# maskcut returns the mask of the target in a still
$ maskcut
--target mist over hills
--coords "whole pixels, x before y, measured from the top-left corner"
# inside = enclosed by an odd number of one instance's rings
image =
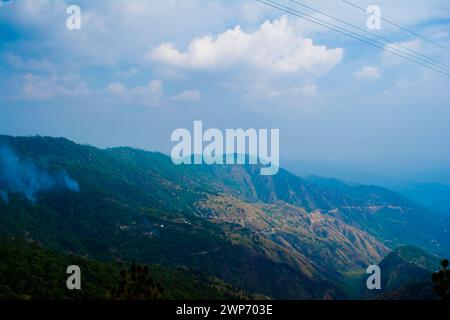
[[[446,215],[450,215],[450,168],[423,169],[419,170],[406,169],[390,170],[383,171],[382,169],[364,169],[360,166],[354,164],[342,163],[330,161],[305,161],[283,160],[284,167],[297,175],[307,178],[311,176],[316,176],[332,178],[336,178],[349,184],[375,185],[384,187],[397,192],[414,202],[423,206],[433,211],[439,212]]]
[[[278,299],[342,299],[350,296],[346,290],[349,273],[363,273],[369,264],[378,263],[399,245],[416,245],[430,252],[442,255],[450,254],[450,240],[447,233],[450,227],[450,219],[444,215],[430,211],[398,194],[385,188],[373,186],[354,186],[339,181],[320,178],[301,178],[281,168],[276,176],[260,176],[258,166],[246,165],[174,165],[169,157],[163,154],[124,147],[105,149],[76,144],[64,138],[0,136],[0,146],[7,146],[23,161],[28,161],[51,176],[63,171],[80,187],[76,190],[60,187],[37,190],[35,202],[3,183],[0,190],[8,192],[8,202],[0,200],[0,236],[36,242],[59,255],[73,254],[104,262],[136,262],[203,273],[221,280],[246,292]]]

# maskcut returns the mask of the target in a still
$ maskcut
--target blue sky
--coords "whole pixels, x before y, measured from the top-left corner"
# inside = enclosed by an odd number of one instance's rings
[[[354,163],[364,167],[427,169],[446,167],[450,160],[450,78],[319,26],[285,14],[255,1],[142,1],[28,1],[1,2],[0,10],[0,132],[6,134],[63,136],[76,141],[103,147],[125,145],[169,153],[172,146],[170,135],[175,128],[192,128],[193,120],[202,120],[206,128],[280,128],[280,159],[316,159]],[[355,1],[360,6],[379,5],[382,15],[446,47],[450,47],[450,3],[445,0],[423,1]],[[450,65],[450,53],[383,22],[382,28],[373,32]],[[367,16],[339,0],[321,1],[303,2],[365,29]],[[82,24],[80,30],[68,30],[65,25],[68,4],[78,4],[81,9]],[[277,0],[295,8],[293,2]]]

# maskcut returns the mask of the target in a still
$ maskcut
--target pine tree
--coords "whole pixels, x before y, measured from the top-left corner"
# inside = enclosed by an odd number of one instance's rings
[[[433,273],[432,275],[432,279],[435,284],[434,288],[437,294],[441,297],[446,300],[450,300],[450,269],[446,269],[449,265],[449,260],[445,259],[441,261],[442,270]]]
[[[157,300],[161,299],[162,292],[162,288],[153,281],[149,276],[148,267],[146,266],[141,266],[137,265],[133,262],[127,272],[124,268],[120,273],[120,278],[118,287],[111,290],[109,295],[111,299],[116,300]]]

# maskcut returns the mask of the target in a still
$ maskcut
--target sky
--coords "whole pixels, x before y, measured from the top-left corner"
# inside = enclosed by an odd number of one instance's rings
[[[0,134],[62,136],[75,141],[100,147],[129,146],[169,153],[174,144],[170,140],[171,132],[178,128],[192,129],[194,120],[202,120],[204,128],[280,128],[280,149],[281,167],[284,159],[303,159],[352,163],[361,167],[395,170],[402,168],[427,169],[450,167],[450,77],[344,35],[252,0],[228,1],[175,0],[79,1],[22,0],[0,2]],[[446,0],[389,1],[385,0],[351,0],[362,8],[378,5],[382,16],[446,48],[450,48],[450,2]],[[450,52],[382,21],[381,29],[369,31],[450,66]],[[298,1],[365,29],[368,15],[339,0]],[[71,30],[66,27],[67,7],[74,4],[81,8],[81,29]],[[285,5],[324,18],[288,0],[275,0]]]

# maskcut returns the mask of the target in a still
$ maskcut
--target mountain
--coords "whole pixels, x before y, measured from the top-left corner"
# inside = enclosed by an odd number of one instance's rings
[[[0,153],[8,172],[0,171],[0,191],[3,195],[0,205],[0,237],[14,237],[34,242],[59,255],[75,254],[104,263],[135,261],[139,263],[184,269],[191,273],[206,274],[248,293],[279,299],[332,299],[347,298],[346,286],[347,274],[364,270],[370,264],[378,262],[399,244],[414,244],[435,252],[450,252],[449,238],[444,235],[450,223],[442,217],[419,206],[392,191],[374,186],[354,186],[321,178],[311,179],[300,178],[283,169],[275,176],[260,176],[258,166],[234,165],[174,165],[169,157],[158,153],[123,147],[102,150],[91,146],[76,144],[64,138],[0,136],[0,144],[11,151]]]
[[[333,177],[351,184],[383,186],[400,194],[414,202],[432,211],[441,213],[445,215],[450,215],[450,169],[418,170],[397,170],[393,172],[381,174],[379,169],[374,171],[357,169],[359,168],[355,164],[321,161],[302,161],[286,160],[282,162],[286,169],[297,175],[307,178],[318,176],[323,177]]]
[[[327,214],[337,217],[350,224],[363,229],[382,241],[391,248],[410,244],[418,246],[440,255],[448,255],[450,251],[450,237],[448,236],[450,220],[447,215],[435,212],[418,205],[405,197],[388,189],[376,186],[366,185],[350,185],[331,179],[316,177],[311,177],[307,179],[317,185],[343,193],[348,197],[352,197],[353,203],[336,204],[334,209],[328,210]]]
[[[201,272],[217,277],[250,293],[259,293],[276,298],[315,298],[344,296],[335,285],[317,272],[307,274],[289,264],[278,261],[259,252],[253,243],[250,235],[244,230],[229,234],[225,228],[197,215],[194,205],[208,194],[217,194],[221,189],[214,182],[209,168],[181,167],[174,166],[169,158],[160,154],[125,148],[102,150],[87,146],[81,146],[64,139],[43,138],[39,137],[25,138],[2,137],[2,142],[12,149],[18,158],[31,162],[48,176],[54,176],[63,169],[79,186],[79,193],[63,188],[53,188],[35,194],[36,202],[31,201],[21,192],[9,192],[9,202],[0,201],[0,235],[8,237],[20,237],[30,241],[36,241],[45,247],[61,254],[71,253],[103,261],[135,261],[148,264],[159,264]],[[232,241],[233,236],[242,236],[250,245]]]
[[[433,211],[439,212],[448,216],[450,215],[450,186],[442,184],[434,183],[415,183],[404,186],[399,186],[394,189],[409,199],[414,199],[414,201]]]
[[[274,259],[294,265],[308,274],[313,274],[317,268],[326,273],[328,268],[331,264],[334,270],[345,271],[363,267],[370,261],[377,261],[387,253],[388,249],[368,233],[344,223],[340,220],[323,214],[318,211],[307,212],[305,209],[282,202],[270,204],[250,204],[236,198],[227,195],[211,196],[198,203],[202,216],[216,223],[231,225],[227,228],[234,234],[242,230],[251,230],[256,247]]]
[[[440,268],[440,259],[438,256],[431,254],[420,248],[413,246],[402,246],[397,248],[384,257],[378,264],[381,274],[381,290],[368,290],[366,285],[367,273],[361,273],[350,274],[348,278],[348,292],[350,292],[352,297],[360,299],[395,300],[425,300],[438,299],[434,291],[434,285],[431,278],[432,273]]]
[[[419,248],[411,246],[405,246],[397,249],[385,257],[380,263],[380,267],[382,271],[382,285],[383,293],[378,295],[376,298],[381,299],[406,299],[410,300],[421,299],[435,299],[436,296],[433,290],[433,283],[431,279],[431,273],[439,269],[439,265],[440,259],[436,256],[430,254]]]
[[[281,168],[276,176],[259,176],[257,168],[249,166],[243,167],[227,167],[220,166],[215,170],[227,171],[227,174],[216,174],[216,182],[220,182],[226,186],[232,184],[226,180],[222,180],[222,176],[231,177],[236,189],[234,193],[250,202],[275,203],[279,201],[303,208],[308,211],[316,211],[337,219],[351,226],[364,230],[381,241],[387,246],[391,248],[401,245],[413,244],[434,252],[445,255],[450,252],[450,238],[448,234],[450,223],[450,218],[445,215],[433,212],[390,190],[377,186],[351,185],[332,179],[313,177],[306,179],[298,177]]]

